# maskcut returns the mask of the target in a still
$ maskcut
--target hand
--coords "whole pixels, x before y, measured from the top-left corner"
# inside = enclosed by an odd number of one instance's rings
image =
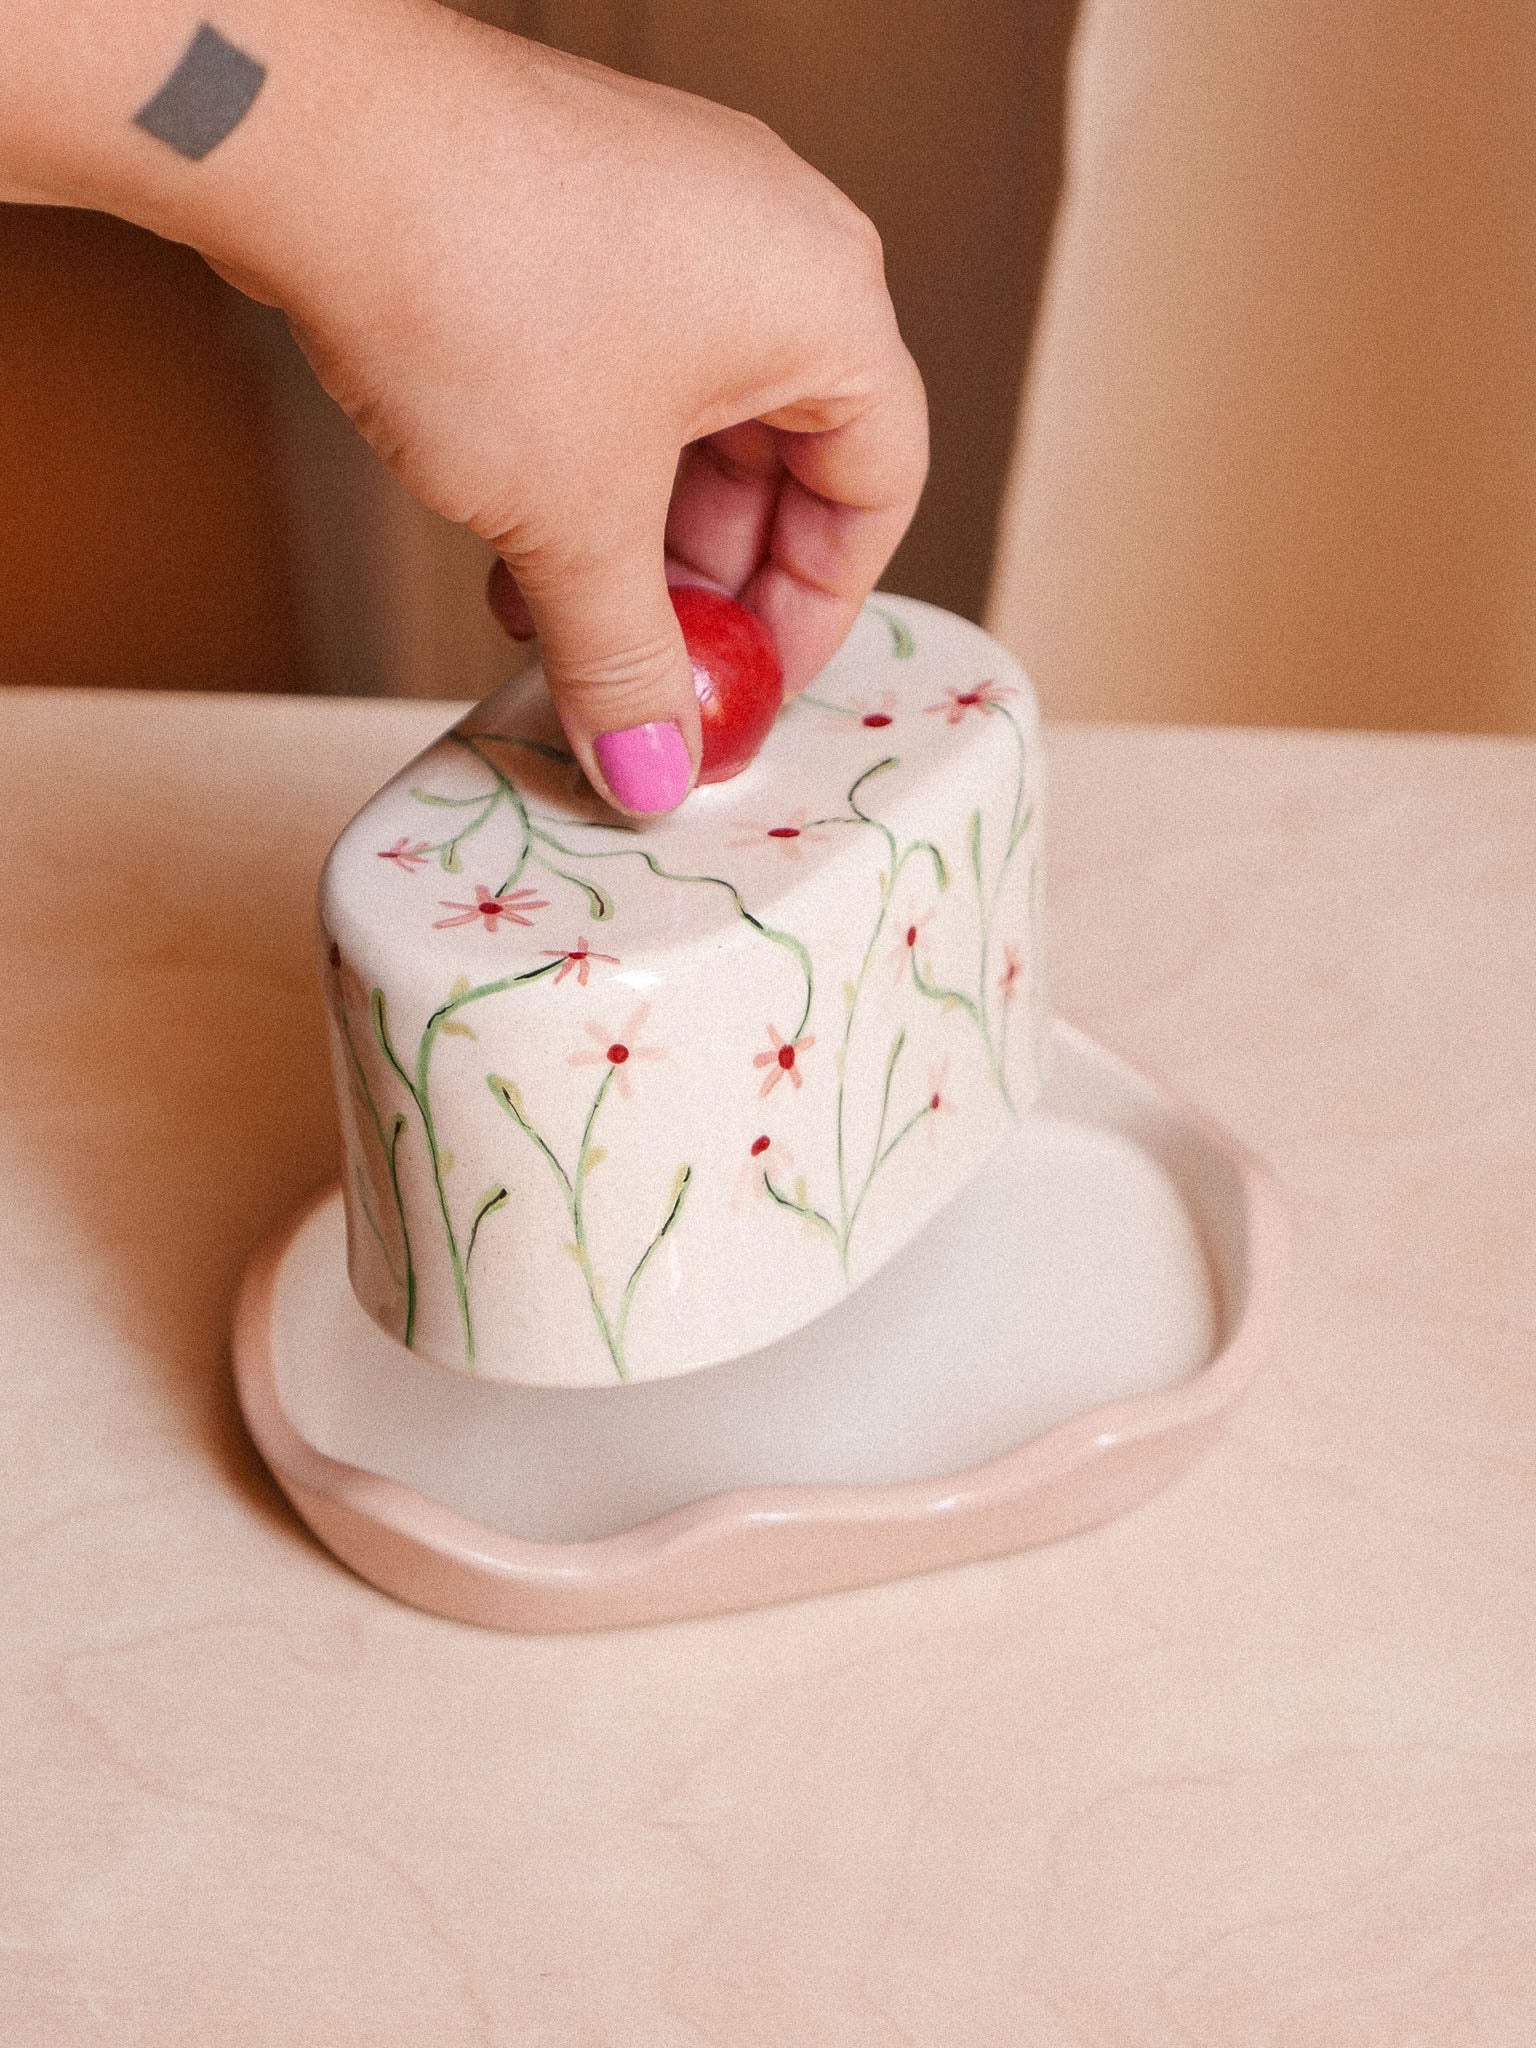
[[[291,292],[278,262],[263,293],[281,299],[325,386],[417,497],[493,542],[510,576],[497,609],[539,632],[551,691],[577,757],[620,807],[636,814],[671,809],[686,793],[698,763],[698,717],[688,664],[665,585],[664,548],[683,572],[742,596],[775,636],[790,692],[805,686],[836,650],[910,520],[926,472],[926,414],[920,378],[898,335],[873,228],[839,192],[756,122],[718,106],[592,66],[436,9],[410,76],[386,108],[395,125],[357,175],[372,204],[352,210],[348,248],[329,265],[312,254]]]

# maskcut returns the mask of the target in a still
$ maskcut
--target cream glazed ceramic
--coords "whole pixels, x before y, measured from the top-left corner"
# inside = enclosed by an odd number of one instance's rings
[[[1037,925],[1040,831],[1038,722],[1027,678],[1008,654],[975,626],[912,600],[879,598],[811,692],[786,707],[761,757],[734,782],[697,792],[675,817],[635,830],[598,804],[568,754],[537,674],[490,698],[367,804],[333,848],[321,886],[323,967],[345,1144],[348,1263],[353,1290],[373,1320],[421,1356],[491,1378],[571,1388],[660,1378],[737,1357],[801,1328],[898,1254],[995,1151],[1040,1093],[1044,1019]]]

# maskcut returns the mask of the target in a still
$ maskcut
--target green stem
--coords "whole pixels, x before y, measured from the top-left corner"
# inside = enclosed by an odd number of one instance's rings
[[[879,1170],[914,1128],[927,1117],[934,1113],[931,1102],[924,1102],[907,1122],[894,1136],[879,1155],[869,1177],[873,1180],[875,1172]]]
[[[473,1254],[481,1227],[488,1216],[506,1204],[509,1192],[504,1185],[493,1190],[484,1197],[475,1212],[464,1256],[466,1274],[472,1265]]]
[[[915,653],[915,641],[910,629],[905,622],[892,613],[877,605],[871,605],[870,609],[885,623],[892,636],[894,657],[901,660],[910,659]]]
[[[828,1217],[808,1204],[800,1202],[785,1194],[775,1186],[766,1169],[763,1174],[763,1184],[772,1199],[780,1206],[820,1227],[829,1237],[833,1243],[841,1248],[838,1230]]]
[[[568,765],[574,758],[563,749],[519,736],[498,734],[468,735],[456,732],[447,735],[488,768],[496,780],[490,792],[463,798],[446,797],[424,789],[412,789],[414,799],[435,808],[468,808],[479,806],[478,814],[456,834],[425,849],[437,855],[445,872],[460,872],[459,849],[465,841],[481,831],[503,802],[511,800],[522,814],[525,833],[524,853],[515,873],[496,893],[502,894],[513,885],[527,855],[526,827],[527,821],[519,791],[494,762],[474,741],[477,737],[525,749],[545,759]]]
[[[443,1025],[460,1010],[473,1002],[543,978],[556,970],[560,962],[553,959],[536,968],[478,985],[450,998],[431,1014],[418,1042],[415,1077],[408,1073],[397,1055],[389,1034],[384,990],[376,987],[372,994],[372,1012],[375,1035],[382,1051],[414,1102],[422,1126],[453,1275],[464,1346],[465,1368],[472,1370],[475,1363],[475,1341],[465,1262],[452,1220],[430,1092],[431,1059]]]
[[[683,1168],[672,1203],[660,1227],[641,1255],[632,1271],[624,1292],[617,1324],[618,1350],[623,1351],[629,1315],[638,1284],[652,1256],[674,1227],[680,1216],[687,1193],[692,1181],[692,1166],[688,1165]],[[627,1376],[624,1367],[619,1365],[621,1377]]]
[[[585,1237],[584,1189],[596,1120],[618,1070],[610,1064],[600,1081],[584,1126],[573,1175],[568,1174],[543,1136],[521,1110],[509,1086],[496,1075],[486,1077],[492,1093],[542,1154],[555,1176],[567,1206],[574,1248],[597,1327],[619,1378],[627,1381],[628,1375],[623,1353],[623,1331],[637,1279],[658,1239],[654,1240],[630,1277],[617,1330],[611,1322],[601,1302],[599,1282]],[[681,1188],[660,1234],[664,1236],[676,1220],[682,1197]]]
[[[364,1178],[360,1167],[354,1167],[353,1181],[356,1197],[371,1234],[374,1238],[392,1281],[397,1289],[404,1291],[404,1282],[369,1201]]]
[[[354,1040],[344,1003],[338,994],[337,1012],[343,1039],[389,1175],[400,1234],[405,1269],[404,1284],[406,1307],[403,1341],[409,1347],[413,1340],[416,1300],[416,1277],[397,1164],[397,1150],[404,1123],[402,1118],[396,1119],[391,1138],[386,1140],[381,1116]],[[400,1285],[400,1277],[386,1256],[393,1277]]]
[[[388,1166],[393,1196],[400,1222],[405,1253],[406,1309],[403,1339],[408,1349],[413,1345],[417,1304],[418,1283],[405,1222],[404,1202],[400,1182],[398,1163],[398,1148],[406,1127],[403,1115],[396,1115],[388,1155]]]
[[[794,704],[848,718],[860,722],[864,714],[853,707],[837,704],[808,692],[801,692],[789,701]]]
[[[877,831],[886,843],[889,864],[881,880],[880,905],[847,1006],[840,1059],[836,1108],[836,1146],[839,1210],[842,1225],[838,1237],[840,1257],[846,1273],[854,1224],[877,1166],[872,1165],[859,1195],[849,1208],[846,1131],[847,1066],[859,1004],[902,872],[909,861],[920,854],[932,860],[939,889],[948,888],[948,870],[938,847],[931,840],[914,841],[901,850],[890,828],[863,808],[859,798],[864,785],[873,777],[897,765],[897,757],[886,757],[859,776],[848,791],[849,818],[836,822],[856,822]],[[886,1104],[882,1105],[881,1128],[883,1132],[891,1076],[903,1033],[886,1078]]]
[[[547,830],[540,820],[532,824],[532,837],[566,859],[582,861],[639,859],[657,878],[675,883],[708,886],[724,890],[731,898],[739,918],[762,937],[792,954],[799,966],[806,986],[800,1019],[790,1037],[797,1040],[808,1022],[813,996],[813,966],[804,944],[792,935],[767,925],[748,908],[733,884],[718,876],[680,874],[666,868],[646,849],[639,847],[590,850],[572,847]]]
[[[871,1163],[846,1225],[840,1248],[843,1266],[846,1275],[852,1234],[864,1202],[884,1156],[880,1150],[888,1117],[890,1098],[895,1070],[907,1039],[904,1027],[897,1035],[888,1058],[884,1080],[880,1113],[872,1151]]]

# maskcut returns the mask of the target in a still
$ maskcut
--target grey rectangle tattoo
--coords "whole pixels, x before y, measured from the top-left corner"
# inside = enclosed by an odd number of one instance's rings
[[[265,67],[228,41],[206,23],[199,27],[182,59],[157,92],[134,116],[134,123],[191,160],[200,161],[237,126],[254,101],[266,76]]]

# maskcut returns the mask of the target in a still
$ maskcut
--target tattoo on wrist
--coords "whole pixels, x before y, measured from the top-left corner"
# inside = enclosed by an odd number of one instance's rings
[[[179,63],[156,93],[133,115],[134,123],[190,160],[201,161],[239,124],[254,101],[267,74],[264,66],[206,24],[200,26]]]

